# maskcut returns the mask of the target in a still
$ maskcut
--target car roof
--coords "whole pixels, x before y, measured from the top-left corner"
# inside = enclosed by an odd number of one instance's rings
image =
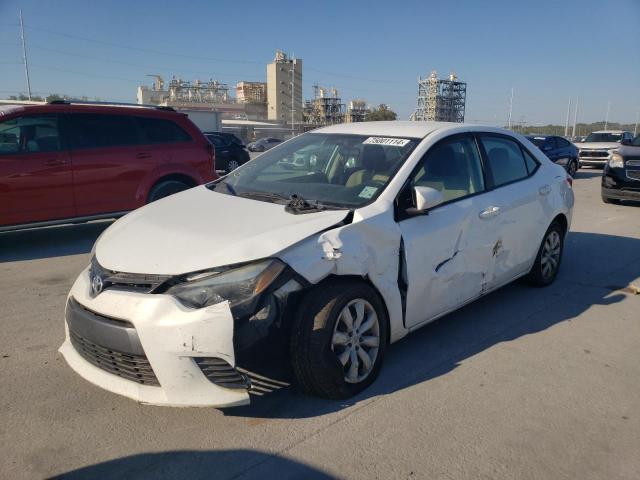
[[[420,121],[376,121],[372,122],[345,123],[328,126],[312,131],[315,133],[369,135],[381,136],[385,135],[395,137],[423,138],[431,133],[440,130],[464,129],[460,127],[468,127],[476,125],[461,123]]]
[[[106,113],[173,118],[177,115],[185,115],[172,109],[164,108],[156,108],[142,105],[138,106],[134,104],[124,106],[124,105],[68,103],[40,103],[38,104],[4,104],[0,105],[0,115],[8,115],[16,112],[35,113],[62,113],[66,112],[87,113]]]

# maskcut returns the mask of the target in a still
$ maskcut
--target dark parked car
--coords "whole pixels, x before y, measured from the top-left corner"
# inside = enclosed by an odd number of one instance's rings
[[[578,169],[578,149],[574,144],[559,136],[528,136],[527,138],[539,148],[551,160],[555,163],[563,166],[568,173],[573,177]]]
[[[620,148],[612,152],[611,157],[605,166],[603,172],[601,187],[602,200],[606,203],[620,203],[621,200],[635,200],[640,201],[640,136],[632,140],[623,140]]]
[[[216,167],[219,172],[229,173],[250,160],[250,156],[245,146],[239,138],[232,134],[215,132],[205,132],[204,135],[213,145],[215,149]]]
[[[281,140],[271,137],[266,137],[268,138],[263,138],[249,144],[248,147],[249,151],[258,152],[263,152],[281,143]]]
[[[105,218],[115,218],[155,200],[216,179],[214,149],[191,120],[185,115],[166,107],[148,108],[133,106],[53,102],[49,104],[27,105],[0,105],[0,231]]]

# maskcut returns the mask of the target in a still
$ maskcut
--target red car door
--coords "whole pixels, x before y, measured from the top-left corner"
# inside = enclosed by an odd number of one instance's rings
[[[71,159],[59,133],[60,116],[48,114],[14,116],[0,122],[0,226],[57,220],[75,216]]]
[[[76,208],[79,216],[86,216],[131,210],[144,204],[144,199],[136,198],[137,191],[146,173],[153,168],[154,161],[152,153],[140,145],[139,127],[133,116],[93,113],[89,114],[79,113],[69,113],[72,146],[71,155],[73,160],[74,182],[74,192],[76,200]]]

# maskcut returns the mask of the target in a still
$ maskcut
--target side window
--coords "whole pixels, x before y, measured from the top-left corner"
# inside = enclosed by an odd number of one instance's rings
[[[137,126],[131,117],[122,115],[96,114],[70,114],[72,129],[71,140],[73,149],[97,148],[101,148],[136,145],[140,143],[139,135]]]
[[[537,160],[530,154],[525,150],[523,150],[523,152],[528,173],[530,174],[534,172],[538,166],[539,164]]]
[[[543,147],[543,151],[546,150],[554,150],[559,147],[557,147],[555,139],[552,137],[546,138]]]
[[[433,188],[441,192],[445,202],[464,197],[484,190],[484,183],[480,158],[474,140],[470,137],[463,137],[450,140],[446,140],[432,147],[426,154],[421,164],[411,180],[412,186],[425,186]]]
[[[569,147],[569,143],[567,140],[558,137],[556,140],[559,148],[564,148]]]
[[[481,141],[485,150],[489,167],[496,187],[528,177],[528,172],[523,154],[521,148],[516,142],[506,138],[489,136],[482,136]]]
[[[219,147],[223,146],[223,142],[219,137],[210,135],[211,136],[206,136],[207,138],[214,146]]]
[[[171,120],[153,118],[139,117],[137,119],[142,131],[145,143],[154,144],[185,142],[192,140],[188,133],[184,131],[181,127]]]
[[[58,127],[58,117],[55,115],[44,115],[40,116],[25,116],[12,119],[0,123],[0,155],[24,153],[49,152],[61,150],[61,146]]]

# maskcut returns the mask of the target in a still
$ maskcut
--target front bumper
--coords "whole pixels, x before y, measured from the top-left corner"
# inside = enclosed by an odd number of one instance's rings
[[[146,404],[173,406],[202,406],[229,407],[249,404],[248,389],[225,388],[211,382],[203,372],[203,368],[196,363],[209,358],[222,360],[232,367],[236,367],[233,341],[234,321],[227,302],[196,310],[187,309],[170,295],[148,294],[126,291],[106,290],[93,299],[90,295],[89,274],[86,268],[75,282],[69,295],[81,306],[96,314],[126,322],[134,328],[140,345],[157,381],[144,384],[117,375],[87,360],[73,345],[68,322],[65,322],[66,335],[65,340],[59,350],[71,368],[86,380],[102,388]]]
[[[610,168],[612,167],[606,166],[603,172],[601,187],[602,196],[613,199],[624,200],[640,200],[640,167]],[[639,178],[632,178],[632,171],[634,176]]]

